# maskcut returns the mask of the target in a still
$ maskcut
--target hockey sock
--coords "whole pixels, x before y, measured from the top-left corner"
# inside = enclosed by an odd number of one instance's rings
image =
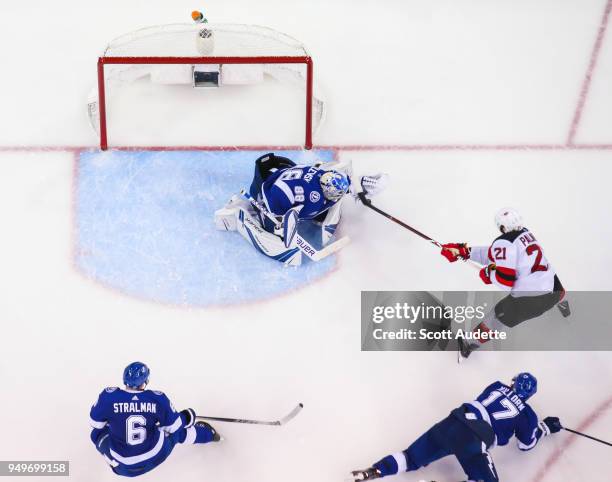
[[[207,443],[213,441],[215,433],[214,429],[210,425],[201,423],[198,423],[193,427],[196,431],[196,435],[194,443]]]
[[[180,436],[179,443],[188,444],[186,445],[195,444],[202,444],[214,441],[215,432],[213,428],[208,424],[199,422],[195,425],[185,429],[184,434]]]
[[[402,452],[390,455],[389,455],[374,464],[373,466],[380,471],[382,476],[393,475],[399,472],[403,472],[407,470],[407,463],[405,454]]]

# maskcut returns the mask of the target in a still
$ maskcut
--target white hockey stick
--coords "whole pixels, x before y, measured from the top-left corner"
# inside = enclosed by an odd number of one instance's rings
[[[319,250],[315,248],[296,232],[295,233],[295,238],[296,246],[309,258],[313,261],[319,261],[340,250],[350,242],[350,238],[345,236],[327,245]],[[269,212],[265,206],[253,198],[245,189],[241,190],[241,195],[247,200],[260,212],[267,218],[272,221],[277,229],[281,228],[282,224],[276,216]]]
[[[297,416],[297,414],[303,409],[303,404],[299,403],[292,411],[280,419],[273,421],[264,421],[244,419],[230,418],[223,417],[201,416],[196,416],[196,421],[201,420],[210,420],[224,422],[234,423],[253,424],[275,426],[280,426],[285,424]]]
[[[315,252],[310,258],[314,261],[319,261],[334,253],[338,251],[347,245],[350,241],[350,236],[345,236],[327,245],[319,250],[315,250]],[[298,237],[298,244],[300,241],[301,237]]]

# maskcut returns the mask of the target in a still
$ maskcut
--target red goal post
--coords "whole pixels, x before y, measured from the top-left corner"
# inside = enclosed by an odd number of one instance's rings
[[[301,44],[289,37],[264,27],[248,26],[227,26],[248,29],[259,29],[269,36],[272,31],[274,35],[283,36],[283,42],[288,42],[285,38],[297,43],[289,46],[293,49],[299,48],[305,55],[216,55],[216,50],[213,55],[197,56],[190,56],[174,55],[175,51],[169,52],[173,55],[155,56],[131,55],[135,52],[140,53],[142,49],[127,50],[128,55],[121,55],[126,48],[112,50],[112,42],[105,51],[105,55],[98,58],[97,71],[97,95],[96,114],[99,124],[100,149],[106,150],[109,145],[107,119],[107,83],[106,72],[109,66],[182,65],[204,65],[208,64],[221,65],[241,64],[246,65],[259,65],[281,64],[292,65],[301,64],[305,66],[304,84],[305,92],[305,122],[304,145],[305,149],[311,149],[313,144],[313,133],[323,117],[323,102],[314,97],[313,61]],[[313,120],[313,105],[317,106],[319,102],[321,112],[316,115],[317,119]],[[186,32],[195,32],[194,26],[185,26]],[[156,27],[154,28],[175,27],[181,24]],[[235,49],[224,48],[219,50],[240,50],[243,45]],[[140,31],[130,34],[130,39],[138,35]],[[89,105],[90,121],[92,118],[91,101]],[[287,51],[287,47],[284,43],[281,47]],[[262,34],[259,30],[255,30],[258,36]],[[182,48],[177,50],[191,50]],[[97,127],[92,121],[92,126]],[[267,50],[263,46],[261,50]]]

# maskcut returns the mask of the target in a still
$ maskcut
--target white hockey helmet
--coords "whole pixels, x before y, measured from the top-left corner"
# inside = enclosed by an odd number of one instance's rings
[[[503,232],[508,232],[521,230],[523,227],[523,221],[522,217],[516,210],[512,208],[507,207],[501,209],[496,213],[495,218],[495,222],[499,230]]]

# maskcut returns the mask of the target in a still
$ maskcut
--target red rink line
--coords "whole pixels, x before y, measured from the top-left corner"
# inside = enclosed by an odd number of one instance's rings
[[[566,450],[572,446],[577,440],[583,438],[577,435],[571,434],[563,441],[560,447],[556,448],[552,454],[548,458],[532,480],[532,482],[540,482],[545,479],[549,471],[556,463]],[[583,420],[575,430],[582,432],[586,431],[590,427],[610,408],[612,407],[612,397],[610,397],[603,402],[590,414]],[[597,443],[592,441],[587,441],[590,443]]]
[[[576,144],[574,141],[586,102],[593,76],[606,33],[612,8],[612,0],[607,0],[594,45],[592,50],[588,67],[584,78],[567,139],[565,144],[420,144],[346,145],[325,145],[313,146],[313,149],[327,149],[335,151],[471,151],[503,151],[526,150],[554,151],[573,150],[612,150],[612,144]],[[301,150],[303,146],[273,146],[269,145],[219,146],[193,146],[118,146],[111,149],[122,151],[181,151],[194,150],[217,151],[246,151],[269,150]],[[98,146],[0,146],[0,152],[7,152],[73,151],[96,150]]]
[[[599,27],[595,43],[592,50],[589,65],[586,72],[570,128],[566,142],[569,145],[573,145],[576,134],[582,115],[589,91],[592,79],[597,63],[609,21],[610,13],[612,9],[612,0],[608,0],[605,7],[604,12]]]
[[[540,151],[593,150],[612,150],[612,144],[574,144],[570,145],[562,144],[416,144],[412,145],[408,144],[404,145],[399,144],[397,145],[357,145],[315,146],[314,149],[331,149],[341,151],[518,151],[522,150],[529,151],[531,150]]]
[[[345,145],[315,145],[312,150],[353,151],[489,151],[564,151],[587,150],[612,150],[612,144],[474,144],[394,144],[370,145],[349,144]],[[193,146],[143,146],[115,147],[110,150],[125,151],[222,151],[303,150],[302,146],[265,145],[219,146],[191,145]],[[97,151],[98,146],[44,146],[0,146],[0,152],[68,152]]]
[[[209,151],[246,151],[269,150],[302,150],[304,146],[298,145],[289,146],[277,145],[256,145],[234,146],[200,146],[192,145],[190,146],[123,146],[111,147],[108,151],[192,151],[196,150]],[[98,146],[49,146],[41,145],[39,146],[0,146],[0,152],[81,152],[86,151],[95,152],[100,150]]]

